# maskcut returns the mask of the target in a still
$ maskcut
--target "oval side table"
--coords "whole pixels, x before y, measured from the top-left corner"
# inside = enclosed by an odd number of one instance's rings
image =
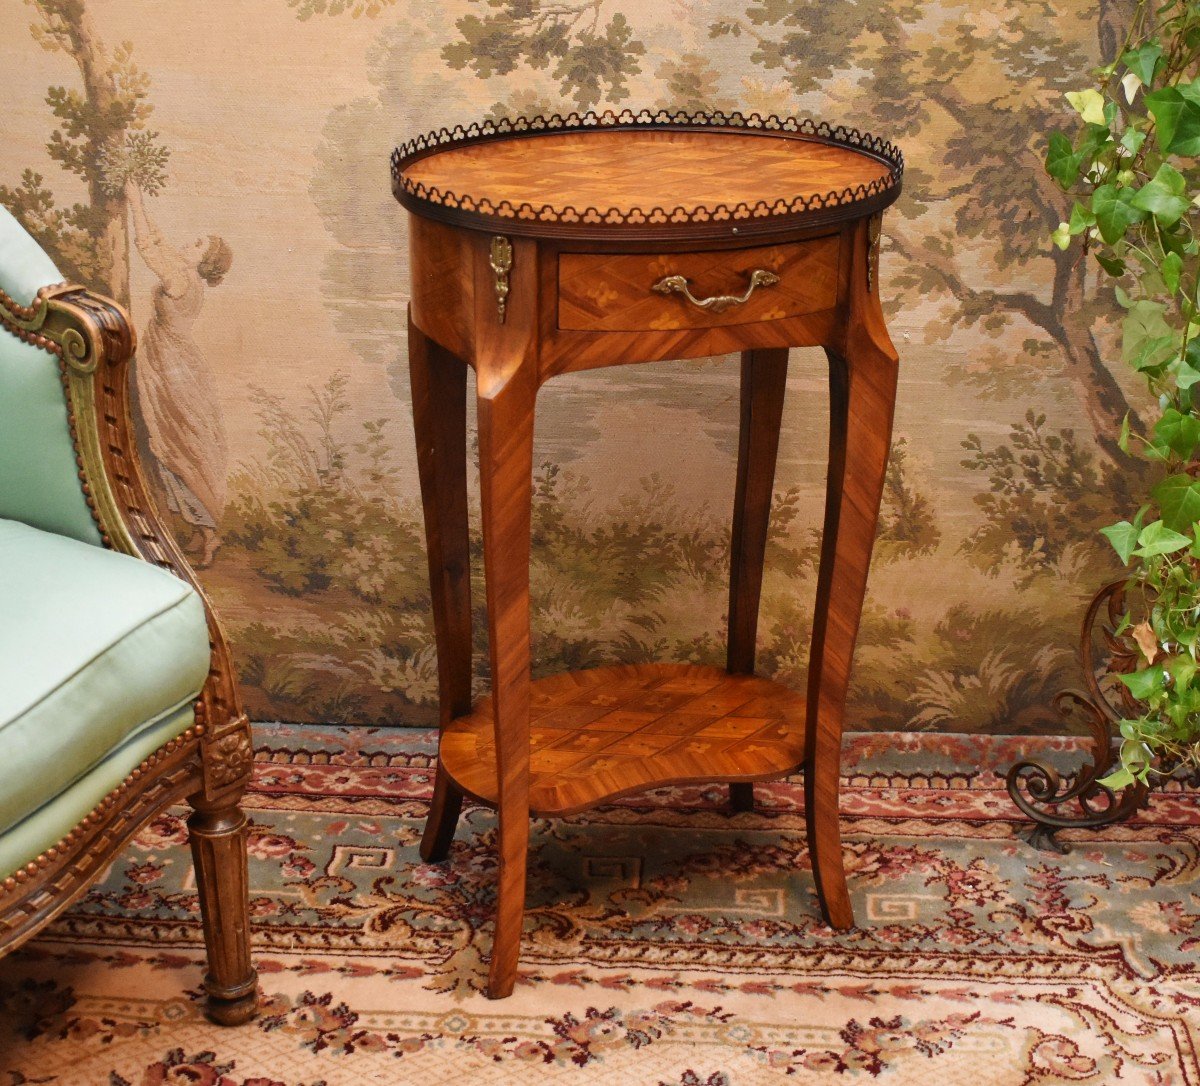
[[[753,805],[752,781],[780,778],[804,768],[808,845],[822,913],[835,929],[853,926],[839,831],[838,784],[845,699],[889,451],[898,362],[880,307],[877,268],[881,213],[899,195],[903,163],[894,146],[854,131],[790,118],[620,113],[506,121],[435,133],[398,148],[392,159],[393,192],[411,214],[409,346],[413,405],[439,671],[441,733],[435,794],[420,853],[428,862],[446,858],[465,795],[498,809],[499,881],[488,995],[500,999],[514,988],[522,929],[530,816],[575,813],[624,794],[668,783],[729,781],[735,809]],[[532,456],[536,390],[555,374],[590,368],[741,352],[740,440],[733,516],[727,666],[722,668],[655,663],[568,673],[531,683],[529,597]],[[822,346],[829,356],[831,420],[827,493],[807,698],[754,673],[757,619],[789,347]],[[471,617],[466,478],[466,365],[475,369],[492,696],[471,704]]]

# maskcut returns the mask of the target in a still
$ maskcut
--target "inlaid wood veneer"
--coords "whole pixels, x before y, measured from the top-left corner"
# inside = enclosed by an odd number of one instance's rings
[[[694,780],[751,781],[776,778],[798,770],[804,762],[804,697],[777,683],[752,675],[732,675],[721,668],[663,664],[621,666],[563,674],[532,683],[530,718],[530,809],[536,815],[563,815],[587,809],[598,802],[656,786]],[[445,770],[472,797],[494,806],[498,801],[492,701],[486,698],[467,716],[456,719],[446,729],[439,751]]]
[[[531,166],[536,166],[537,200],[555,208],[651,208],[666,204],[690,212],[728,202],[735,193],[737,203],[771,203],[785,194],[790,198],[809,198],[881,182],[889,173],[889,165],[844,147],[757,134],[664,128],[650,131],[610,130],[549,133],[539,138],[535,151],[518,139],[455,147],[414,163],[404,174],[412,185],[461,199],[467,194],[478,204],[520,203],[530,199]]]
[[[559,257],[558,328],[601,331],[649,331],[715,327],[773,321],[833,308],[837,300],[840,236],[834,235],[797,244],[693,253],[628,254],[564,253]],[[713,311],[680,304],[678,296],[656,292],[650,288],[667,276],[682,275],[698,294],[706,297],[743,294],[755,270],[767,270],[778,277],[778,282],[754,291],[744,303]]]
[[[620,113],[492,122],[418,138],[393,155],[393,191],[411,213],[409,359],[438,661],[442,730],[435,792],[421,851],[426,861],[446,860],[465,796],[497,807],[499,863],[496,924],[487,990],[493,998],[509,995],[517,978],[530,815],[568,814],[657,784],[727,781],[734,811],[753,807],[753,783],[804,770],[809,851],[821,910],[834,928],[852,926],[838,823],[838,774],[846,695],[887,462],[898,364],[879,305],[879,216],[901,191],[902,158],[891,144],[851,130],[791,118]],[[725,668],[663,663],[608,667],[531,681],[529,609],[533,437],[537,388],[557,374],[588,368],[740,352],[740,434],[731,537],[728,653]],[[807,692],[803,695],[755,674],[755,640],[788,355],[793,346],[822,346],[829,357],[831,418],[827,493]],[[475,370],[491,696],[472,706],[470,562],[466,492],[466,366]]]

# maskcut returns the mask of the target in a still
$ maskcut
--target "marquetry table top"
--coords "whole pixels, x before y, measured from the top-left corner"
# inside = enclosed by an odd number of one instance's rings
[[[899,193],[904,163],[893,145],[856,131],[806,121],[726,115],[674,115],[625,112],[504,122],[435,133],[400,147],[393,157],[393,188],[398,198],[416,214],[493,230],[502,221],[506,232],[549,236],[677,226],[683,235],[740,225],[744,234],[804,223],[841,221],[874,212],[891,203]]]

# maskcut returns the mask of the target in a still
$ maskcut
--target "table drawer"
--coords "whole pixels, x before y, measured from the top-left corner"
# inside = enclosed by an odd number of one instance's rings
[[[559,329],[599,331],[644,331],[715,327],[773,320],[829,309],[836,305],[840,239],[837,235],[802,242],[734,250],[656,254],[561,253],[558,261],[558,325]],[[695,302],[681,292],[685,285]],[[716,298],[705,307],[695,303]],[[751,281],[755,271],[766,273]]]

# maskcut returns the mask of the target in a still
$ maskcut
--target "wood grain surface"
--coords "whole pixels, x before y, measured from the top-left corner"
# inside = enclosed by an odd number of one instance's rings
[[[878,297],[877,251],[867,227],[874,204],[854,198],[838,208],[838,228],[807,214],[758,224],[756,239],[702,237],[692,219],[632,233],[584,238],[514,231],[505,315],[501,319],[489,249],[493,233],[507,233],[500,220],[453,224],[420,203],[437,221],[413,230],[412,381],[442,698],[439,775],[421,854],[432,861],[447,855],[464,793],[498,808],[499,873],[495,934],[487,991],[494,999],[507,996],[516,981],[522,924],[530,815],[570,814],[618,796],[673,782],[727,781],[735,810],[753,805],[752,782],[787,775],[803,765],[809,846],[821,909],[834,928],[853,925],[841,850],[838,785],[845,703],[888,455],[897,366]],[[537,390],[549,377],[576,369],[742,351],[741,410],[737,486],[734,495],[727,669],[655,662],[570,673],[531,683],[529,607],[533,435]],[[886,174],[887,164],[845,147],[744,133],[621,130],[486,142],[438,151],[410,164],[431,182],[469,185],[472,200],[743,200],[844,187]],[[789,347],[825,346],[830,364],[831,455],[807,697],[754,674],[756,633]],[[483,537],[492,697],[469,708],[470,601],[466,584],[464,366],[476,371]],[[782,283],[716,315],[649,289],[665,275],[685,275],[697,295],[740,294],[756,266],[779,273]]]
[[[804,697],[772,680],[750,675],[731,675],[721,668],[676,664],[624,665],[559,675],[533,683],[530,700],[530,811],[539,815],[560,815],[582,810],[611,798],[667,783],[771,779],[795,771],[804,759]],[[464,790],[492,806],[499,803],[491,699],[486,699],[469,715],[453,721],[444,731],[440,748],[441,765]]]
[[[448,148],[406,165],[404,179],[440,193],[468,194],[473,204],[527,203],[559,209],[614,208],[622,212],[657,207],[691,209],[815,196],[877,182],[889,175],[890,165],[852,149],[779,134],[660,130],[545,133],[537,137],[535,150],[528,140],[498,140]]]
[[[830,925],[841,930],[853,926],[854,918],[845,878],[839,819],[840,754],[847,694],[889,454],[898,374],[898,357],[887,330],[877,290],[868,290],[868,282],[879,283],[872,249],[868,242],[868,219],[856,223],[848,317],[841,342],[829,345],[830,427],[826,503],[809,669],[806,768],[806,825],[819,902]]]
[[[466,434],[466,366],[421,331],[409,316],[409,358],[413,413],[429,568],[431,598],[438,663],[440,721],[442,725],[470,710],[472,665],[471,656],[472,629],[467,495]],[[434,798],[421,845],[421,856],[429,862],[446,858],[462,805],[462,795],[439,766],[435,782]]]
[[[499,869],[496,922],[487,994],[498,999],[511,993],[515,981],[523,919],[530,810],[530,613],[529,596],[534,419],[538,366],[538,310],[536,242],[516,238],[513,245],[510,303],[504,323],[499,323],[494,291],[476,289],[475,361],[482,526],[489,653],[492,681],[490,726],[497,772]],[[473,252],[476,284],[488,282],[493,276],[486,239],[476,238]]]
[[[840,238],[836,235],[795,244],[689,253],[562,253],[559,258],[559,288],[558,327],[564,329],[619,331],[664,330],[716,327],[782,319],[833,307],[837,298],[837,279]],[[690,292],[697,297],[745,294],[752,270],[768,270],[779,276],[779,283],[756,288],[748,300],[717,313],[700,308],[678,294],[662,295],[650,288],[665,276],[680,275],[688,279]]]

